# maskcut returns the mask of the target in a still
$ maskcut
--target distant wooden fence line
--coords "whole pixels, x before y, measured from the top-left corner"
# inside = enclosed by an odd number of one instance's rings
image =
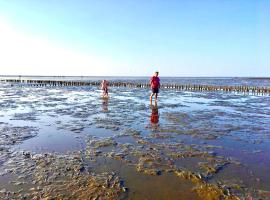
[[[246,93],[259,94],[265,94],[270,95],[270,87],[266,87],[246,86],[227,86],[207,85],[203,85],[181,84],[161,84],[161,88],[166,89],[182,90],[189,91],[213,91],[236,92]],[[32,86],[42,87],[43,86],[59,86],[57,87],[66,86],[98,86],[102,83],[99,81],[65,81],[43,80],[30,80],[8,79],[3,79],[0,81],[4,82],[13,83],[23,83]],[[115,81],[111,81],[108,85],[115,87],[128,87],[133,88],[131,87],[140,88],[150,88],[150,84],[144,83],[119,82]]]

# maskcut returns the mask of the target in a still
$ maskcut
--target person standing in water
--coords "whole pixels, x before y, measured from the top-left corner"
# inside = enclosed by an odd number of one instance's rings
[[[106,98],[110,95],[108,95],[108,86],[109,84],[107,80],[103,80],[101,84],[101,88],[103,92],[102,94],[104,98],[105,96]]]
[[[160,72],[156,71],[154,76],[151,77],[150,83],[152,91],[152,92],[150,96],[150,102],[152,105],[152,98],[155,94],[155,101],[157,101],[159,91],[160,85],[160,78],[158,77],[159,73]]]

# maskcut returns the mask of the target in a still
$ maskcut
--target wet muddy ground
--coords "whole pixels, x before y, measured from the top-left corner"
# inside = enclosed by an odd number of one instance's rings
[[[0,83],[0,199],[139,199],[270,199],[270,97],[216,92],[190,92],[167,90],[161,91],[158,103],[149,104],[149,91],[145,89],[127,88],[110,88],[110,99],[101,99],[99,89],[95,87],[33,87]]]

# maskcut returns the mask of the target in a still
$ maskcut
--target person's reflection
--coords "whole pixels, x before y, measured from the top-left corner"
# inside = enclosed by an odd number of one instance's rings
[[[153,127],[157,127],[159,122],[159,119],[158,106],[156,101],[154,105],[151,104],[151,108],[152,110],[150,120]]]
[[[102,102],[102,108],[104,112],[108,112],[109,111],[108,108],[108,98],[101,98],[103,99]]]

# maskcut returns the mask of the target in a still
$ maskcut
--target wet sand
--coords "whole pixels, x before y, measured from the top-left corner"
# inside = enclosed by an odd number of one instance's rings
[[[73,199],[240,199],[248,198],[261,199],[270,199],[270,144],[270,97],[217,92],[194,92],[162,90],[158,103],[151,106],[148,99],[149,91],[141,88],[110,88],[110,99],[101,99],[99,89],[95,87],[34,87],[0,83],[0,199],[29,199],[38,198]]]

